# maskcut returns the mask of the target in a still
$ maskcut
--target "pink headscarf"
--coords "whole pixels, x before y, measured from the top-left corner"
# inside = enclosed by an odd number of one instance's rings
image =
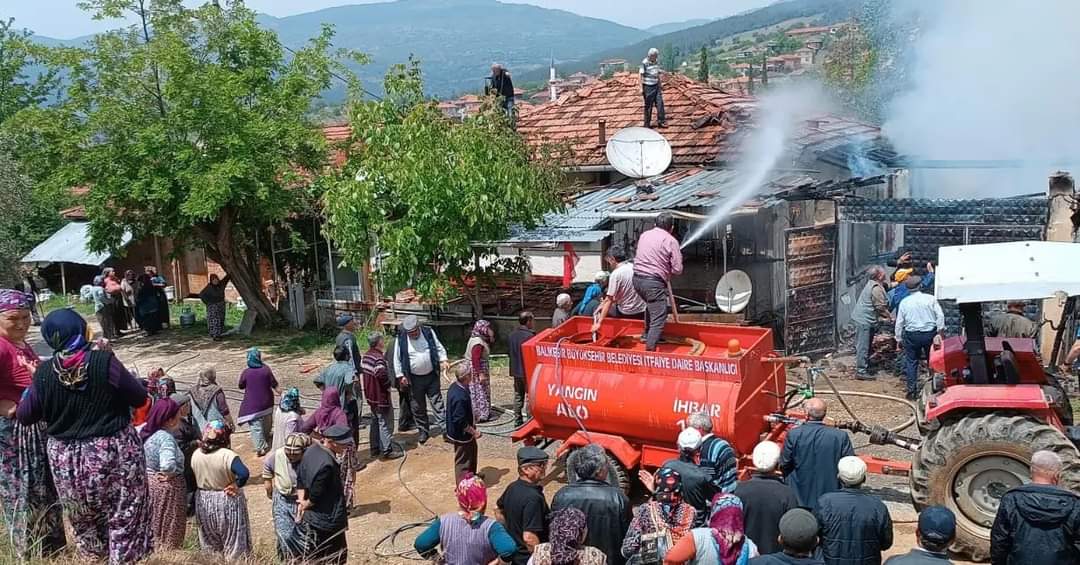
[[[340,402],[340,395],[338,387],[328,387],[323,391],[321,403],[312,416],[315,425],[315,429],[322,431],[336,425],[345,426],[349,425],[346,413],[342,410]]]
[[[714,538],[718,545],[718,551],[721,565],[736,565],[742,552],[742,547],[746,539],[745,535],[742,500],[731,494],[718,494],[713,500],[708,524]]]
[[[464,477],[458,484],[455,490],[455,494],[463,517],[471,523],[479,519],[487,504],[486,486],[481,478],[470,473],[466,473]]]

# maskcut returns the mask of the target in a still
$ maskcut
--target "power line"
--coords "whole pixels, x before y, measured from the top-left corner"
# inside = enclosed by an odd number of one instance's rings
[[[346,85],[350,84],[349,80],[331,70],[328,73],[334,78],[336,78]],[[378,101],[382,101],[383,98],[365,89],[361,85],[360,90],[364,93]],[[296,51],[286,45],[282,44],[283,48],[294,55],[298,55]]]

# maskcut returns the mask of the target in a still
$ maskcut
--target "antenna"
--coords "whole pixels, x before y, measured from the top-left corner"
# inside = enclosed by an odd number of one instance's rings
[[[605,152],[609,163],[619,172],[631,178],[644,178],[661,174],[670,166],[672,159],[672,150],[668,141],[659,133],[651,129],[642,127],[629,127],[618,131],[607,143]]]
[[[749,303],[752,293],[752,282],[749,276],[742,270],[731,270],[724,275],[717,284],[715,295],[717,305],[722,312],[729,313],[738,313],[745,309]]]

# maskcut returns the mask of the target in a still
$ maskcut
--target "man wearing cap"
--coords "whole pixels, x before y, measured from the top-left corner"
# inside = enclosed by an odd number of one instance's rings
[[[802,508],[791,509],[781,517],[778,524],[779,536],[778,542],[782,548],[780,552],[765,554],[750,560],[749,565],[824,565],[823,561],[814,557],[819,538],[819,525],[813,514]]]
[[[761,555],[783,550],[778,541],[779,532],[778,527],[779,520],[787,511],[798,507],[798,500],[794,492],[777,472],[780,456],[780,446],[774,442],[764,441],[757,445],[753,451],[753,462],[755,470],[750,480],[739,482],[734,493],[743,503],[744,528],[746,536],[755,542]]]
[[[894,280],[896,285],[889,293],[889,310],[895,313],[900,303],[911,294],[905,284],[908,277],[917,274],[914,268],[898,269],[894,274]],[[935,269],[932,262],[927,262],[925,275],[921,275],[920,290],[927,291],[933,287],[935,274]]]
[[[572,297],[566,293],[560,293],[556,298],[556,307],[552,315],[551,327],[555,328],[563,324],[570,316],[570,312],[573,306]]]
[[[898,349],[904,352],[907,400],[915,400],[918,392],[917,373],[920,359],[929,355],[931,344],[940,343],[945,331],[945,320],[942,308],[933,295],[922,292],[920,276],[913,275],[904,280],[910,295],[901,302],[897,310],[895,325],[895,337]]]
[[[956,525],[955,515],[948,509],[942,506],[932,506],[922,510],[919,515],[916,537],[918,546],[905,555],[889,557],[885,562],[886,565],[946,565],[952,563],[948,556],[948,549],[955,537]]]
[[[362,378],[368,404],[372,414],[372,420],[369,433],[370,453],[385,460],[400,458],[402,454],[393,449],[392,437],[394,424],[393,408],[390,395],[391,385],[389,373],[385,358],[384,345],[384,337],[381,333],[373,332],[368,335],[369,348],[361,360]]]
[[[336,455],[344,453],[352,442],[352,432],[347,426],[334,425],[324,430],[322,442],[313,444],[305,450],[297,469],[296,485],[298,502],[297,518],[304,541],[304,561],[309,562],[343,564],[347,562],[346,530],[348,526],[344,487]]]
[[[996,312],[987,318],[986,337],[1018,338],[1034,338],[1039,326],[1025,315],[1026,302],[1020,301],[1013,301],[1008,303],[1006,312]]]
[[[399,385],[410,389],[412,410],[419,430],[418,441],[423,445],[430,437],[430,422],[427,403],[431,403],[432,414],[436,425],[442,427],[444,419],[444,409],[441,389],[440,370],[444,371],[449,368],[447,353],[433,329],[420,324],[415,314],[404,317],[401,327],[404,331],[404,335],[399,334],[395,349],[394,366]]]
[[[643,319],[647,305],[634,288],[634,265],[624,246],[620,244],[614,244],[608,250],[605,256],[605,261],[612,270],[608,278],[607,288],[592,328],[592,332],[598,332],[603,321],[609,316],[624,318]]]
[[[524,311],[518,314],[519,326],[508,337],[509,372],[513,380],[514,390],[514,427],[521,427],[524,422],[524,408],[526,392],[526,373],[524,363],[524,344],[535,335],[534,326],[534,316],[532,312]]]
[[[535,446],[526,446],[517,451],[518,478],[508,486],[497,502],[497,507],[508,532],[517,544],[518,548],[512,562],[516,565],[526,565],[537,545],[548,541],[547,528],[549,508],[540,483],[546,473],[549,457],[547,453]]]
[[[893,542],[893,528],[888,509],[880,499],[861,488],[865,481],[867,470],[866,463],[856,456],[847,456],[840,460],[837,467],[837,478],[843,486],[841,490],[822,495],[814,511],[821,528],[822,557],[827,565],[880,565],[882,551],[889,549]]]
[[[884,268],[875,264],[868,269],[868,281],[861,292],[851,315],[852,324],[855,328],[856,378],[860,380],[872,380],[872,374],[869,368],[869,361],[872,344],[878,323],[889,321],[892,317],[888,307],[888,301],[884,284],[886,276]]]
[[[719,490],[710,482],[708,473],[699,466],[702,435],[698,430],[692,427],[687,427],[679,435],[677,441],[679,452],[679,457],[665,462],[662,467],[671,469],[679,473],[682,478],[682,494],[685,501],[696,509],[695,528],[706,522],[709,512],[709,506],[713,497]]]
[[[1053,451],[1041,450],[1032,454],[1030,466],[1031,483],[1013,488],[1002,496],[990,534],[990,557],[992,565],[1047,565],[1051,563],[1080,563],[1080,495],[1059,485],[1064,464],[1061,457]]]
[[[633,268],[633,287],[645,303],[646,351],[654,351],[661,337],[671,305],[670,282],[671,278],[683,272],[683,259],[678,240],[672,234],[674,227],[674,217],[666,212],[658,215],[655,221],[655,227],[642,233],[638,240]]]
[[[824,401],[819,398],[810,398],[804,405],[808,420],[803,424],[792,429],[786,436],[781,455],[780,468],[794,490],[799,500],[800,506],[813,510],[822,495],[840,489],[840,484],[836,477],[838,461],[846,456],[854,456],[854,451],[848,434],[824,423],[827,407]]]
[[[340,330],[335,339],[335,345],[346,349],[348,356],[348,362],[352,364],[354,377],[350,384],[351,399],[347,402],[343,401],[342,406],[350,420],[350,424],[354,430],[354,441],[359,442],[359,429],[361,425],[361,417],[360,402],[363,396],[362,385],[355,377],[360,374],[361,364],[361,356],[355,334],[360,323],[351,315],[345,314],[338,317],[337,323]],[[344,397],[345,387],[340,388]]]

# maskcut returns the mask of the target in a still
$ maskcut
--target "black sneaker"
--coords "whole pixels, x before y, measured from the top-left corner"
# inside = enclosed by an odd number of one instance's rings
[[[520,419],[515,419],[514,424],[515,428],[519,428],[523,426],[524,422],[523,419],[518,418]]]
[[[402,458],[404,456],[403,453],[396,451],[392,451],[382,454],[379,458],[380,460],[385,461],[393,460]]]
[[[421,433],[418,437],[418,443],[422,445],[425,444],[430,439],[429,435],[425,433]]]
[[[855,375],[855,379],[861,381],[875,381],[876,377],[868,373],[858,372]]]

